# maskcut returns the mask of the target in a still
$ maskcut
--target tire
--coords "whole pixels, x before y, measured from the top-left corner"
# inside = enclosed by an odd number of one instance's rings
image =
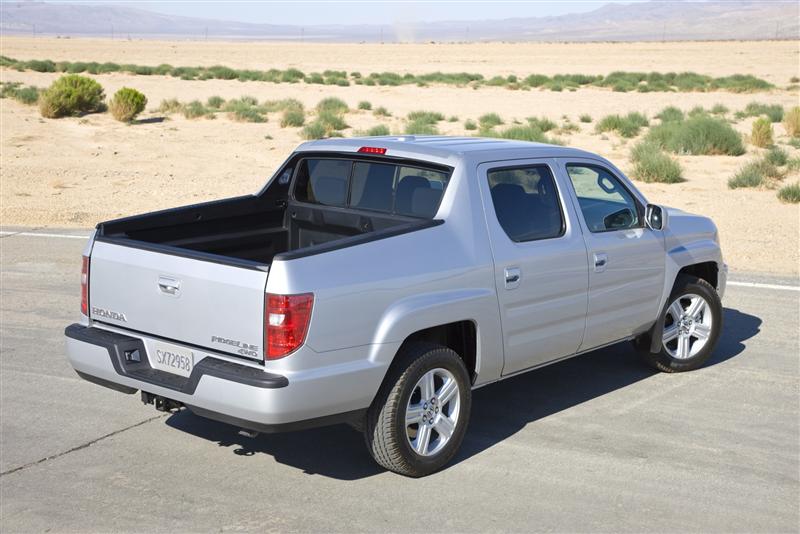
[[[439,470],[451,460],[461,445],[469,420],[471,405],[471,382],[463,360],[452,349],[428,343],[412,345],[402,351],[388,373],[365,418],[365,439],[368,450],[377,463],[388,470],[410,477],[421,477]],[[434,394],[422,399],[423,391]],[[419,422],[407,425],[407,419]]]
[[[721,301],[715,289],[705,280],[686,275],[679,275],[663,312],[664,326],[661,332],[662,340],[659,352],[654,353],[650,351],[651,334],[638,338],[634,344],[646,362],[662,372],[671,373],[689,371],[701,367],[711,355],[718,341],[722,329],[723,313]]]

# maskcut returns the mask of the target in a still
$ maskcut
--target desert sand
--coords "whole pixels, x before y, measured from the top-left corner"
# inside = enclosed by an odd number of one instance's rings
[[[234,122],[221,113],[216,120],[164,116],[156,111],[162,99],[203,100],[215,94],[230,99],[250,95],[262,100],[292,97],[301,100],[309,111],[323,97],[338,96],[354,108],[362,99],[387,108],[394,116],[380,119],[368,111],[352,111],[345,116],[349,136],[381,123],[400,132],[407,112],[421,108],[459,117],[457,122],[439,122],[441,133],[465,136],[464,121],[493,111],[508,123],[531,116],[545,116],[562,124],[564,115],[581,128],[578,132],[557,135],[566,144],[597,152],[629,171],[629,149],[637,140],[625,140],[613,133],[601,135],[594,132],[594,123],[605,114],[641,111],[651,117],[668,104],[687,110],[722,103],[733,113],[752,101],[798,106],[798,91],[785,89],[791,77],[798,76],[798,42],[396,45],[348,45],[218,42],[1,38],[1,54],[15,58],[173,65],[222,65],[243,68],[295,67],[307,72],[329,68],[367,73],[386,70],[398,72],[469,71],[486,75],[571,72],[603,75],[614,70],[695,71],[717,77],[737,73],[757,75],[779,86],[774,91],[745,94],[724,92],[696,93],[618,93],[595,87],[572,92],[512,91],[502,88],[330,86],[213,80],[185,81],[169,77],[114,74],[95,76],[109,95],[124,85],[144,91],[150,102],[140,124],[128,125],[114,121],[108,113],[53,120],[40,118],[37,109],[6,99],[0,100],[0,219],[2,224],[42,227],[91,227],[99,220],[256,191],[301,140],[300,128],[280,128],[278,113],[262,124]],[[780,203],[774,189],[728,189],[726,183],[737,169],[764,151],[748,144],[745,156],[679,156],[687,182],[672,185],[635,183],[651,201],[711,216],[718,225],[726,259],[734,270],[798,276],[800,261],[800,206]],[[46,87],[59,75],[1,69],[0,80]],[[800,150],[787,146],[783,126],[775,124],[776,142],[793,157],[800,157]],[[741,119],[733,127],[748,135],[753,119]],[[593,123],[579,123],[578,116],[585,113],[593,116]],[[797,172],[784,178],[785,184],[797,181],[800,177]]]

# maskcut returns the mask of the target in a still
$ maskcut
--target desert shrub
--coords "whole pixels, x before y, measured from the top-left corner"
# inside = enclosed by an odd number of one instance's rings
[[[411,120],[406,124],[405,131],[406,134],[417,135],[436,135],[439,133],[435,123],[431,123],[423,120]]]
[[[349,109],[346,103],[342,100],[338,98],[334,97],[329,97],[322,100],[318,103],[316,108],[318,112],[344,113],[348,111]]]
[[[193,100],[181,108],[184,116],[188,119],[200,118],[210,113],[210,111],[198,100]]]
[[[501,118],[497,113],[491,112],[492,113],[487,113],[479,117],[478,121],[481,129],[489,129],[503,124],[503,120]]]
[[[655,117],[659,119],[663,122],[677,121],[681,121],[684,119],[684,115],[683,111],[678,108],[674,106],[668,106],[660,111]]]
[[[286,98],[284,99],[263,101],[259,107],[264,112],[270,112],[283,111],[291,109],[302,111],[304,111],[304,105],[299,100],[292,98]]]
[[[709,85],[709,89],[724,89],[733,92],[740,92],[738,93],[761,91],[770,89],[774,87],[771,83],[751,75],[734,74],[734,75],[714,79]]]
[[[34,86],[23,87],[20,83],[2,83],[0,86],[0,98],[11,98],[21,103],[28,105],[32,105],[37,103],[41,90]]]
[[[305,126],[302,131],[302,137],[307,140],[319,139],[325,137],[327,133],[327,129],[324,125],[317,121],[315,121]]]
[[[788,153],[783,149],[779,147],[775,146],[770,149],[764,156],[764,160],[773,165],[778,166],[783,166],[788,164],[789,158]]]
[[[386,136],[390,135],[390,131],[388,127],[384,125],[377,125],[367,130],[366,135],[369,136]]]
[[[360,101],[358,104],[358,109],[363,110],[371,110],[372,108],[372,104],[368,101]]]
[[[168,99],[162,100],[159,106],[158,111],[162,113],[168,113],[166,114],[174,113],[182,111],[183,106],[178,100],[173,98],[174,99]]]
[[[73,74],[61,76],[49,88],[42,92],[38,100],[40,112],[44,117],[53,118],[101,111],[104,107],[103,101],[104,93],[102,86],[91,78]]]
[[[325,80],[323,76],[319,73],[311,73],[306,79],[306,83],[313,84],[324,84]]]
[[[703,155],[740,155],[746,152],[740,135],[725,121],[702,115],[677,122],[669,122],[653,127],[647,135],[647,140],[652,141],[671,152],[682,154]]]
[[[219,65],[215,65],[207,68],[206,71],[207,75],[211,78],[228,80],[237,79],[238,77],[238,72],[231,68]]]
[[[784,202],[791,203],[800,203],[800,182],[799,182],[782,187],[778,192],[777,195],[780,200]]]
[[[49,60],[31,60],[24,63],[24,69],[28,70],[32,70],[38,72],[50,72],[48,73],[56,72],[56,65],[53,61]]]
[[[280,124],[282,128],[287,126],[296,127],[303,126],[305,119],[305,115],[302,109],[292,108],[284,109]]]
[[[473,120],[471,119],[467,119],[464,124],[464,128],[467,130],[476,130],[478,127],[477,123]]]
[[[743,117],[755,117],[764,115],[768,117],[771,122],[780,122],[783,118],[784,111],[781,105],[776,104],[770,105],[757,102],[751,102],[743,109]]]
[[[407,116],[408,121],[413,122],[417,122],[421,124],[434,124],[445,119],[444,115],[438,112],[426,111],[419,110],[410,112]]]
[[[556,128],[556,123],[551,120],[544,117],[536,118],[538,117],[528,117],[527,120],[529,125],[537,128],[543,132],[547,132]]]
[[[109,109],[112,115],[116,120],[124,122],[130,122],[140,113],[144,110],[147,103],[147,99],[145,95],[135,89],[123,87],[114,94],[109,104]]]
[[[295,68],[289,68],[281,74],[280,81],[287,83],[296,83],[303,80],[305,76],[303,72]]]
[[[630,138],[635,137],[639,132],[641,128],[649,124],[648,120],[643,114],[636,112],[631,112],[624,116],[616,115],[610,115],[603,118],[596,124],[596,130],[598,133],[610,131],[615,131],[623,137]]]
[[[581,114],[579,117],[580,122],[585,123],[591,123],[592,121],[592,117],[588,114]]]
[[[788,135],[792,137],[800,137],[800,106],[796,106],[787,111],[784,116],[783,123],[785,129]]]
[[[208,98],[206,103],[207,107],[215,109],[220,109],[224,105],[225,101],[222,97],[214,95]]]
[[[761,117],[753,122],[750,141],[753,145],[764,148],[773,145],[773,132],[771,123],[769,118],[765,117]]]
[[[319,113],[317,119],[318,122],[327,128],[329,134],[333,131],[349,128],[345,121],[341,115],[332,111],[327,110]]]
[[[529,125],[520,125],[516,126],[511,126],[506,129],[501,131],[491,130],[482,131],[481,134],[488,137],[492,137],[542,143],[560,144],[557,140],[547,137],[545,133],[535,126]]]
[[[631,159],[634,164],[632,175],[637,179],[646,182],[673,183],[683,182],[682,174],[682,170],[679,163],[662,151],[661,147],[654,143],[650,142],[642,142],[634,146],[631,152]]]
[[[373,113],[375,116],[386,117],[387,117],[391,116],[391,114],[386,108],[381,106],[381,107],[376,108]]]
[[[800,157],[795,157],[787,160],[786,165],[788,171],[796,171],[800,170]]]
[[[779,178],[783,175],[778,168],[764,159],[760,159],[745,164],[733,177],[728,180],[728,187],[732,189],[741,188],[752,188],[761,186],[765,184],[769,178]]]
[[[447,121],[451,123],[459,122],[457,121],[459,120],[458,116],[453,115],[453,116],[448,117]]]
[[[725,106],[722,104],[718,103],[713,106],[710,110],[712,114],[717,115],[723,115],[727,113],[728,113],[729,109]]]

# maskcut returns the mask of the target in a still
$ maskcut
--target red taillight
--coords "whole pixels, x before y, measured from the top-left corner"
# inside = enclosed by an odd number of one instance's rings
[[[88,305],[89,295],[89,274],[90,258],[86,256],[82,256],[81,281],[81,313],[87,317],[89,314],[89,309]]]
[[[359,153],[380,154],[382,155],[386,153],[387,149],[385,148],[377,147],[373,147],[363,146],[365,147],[360,147],[358,151]]]
[[[312,310],[314,297],[311,293],[293,295],[285,295],[267,294],[265,305],[265,360],[271,360],[278,359],[288,355],[303,344],[307,332]]]

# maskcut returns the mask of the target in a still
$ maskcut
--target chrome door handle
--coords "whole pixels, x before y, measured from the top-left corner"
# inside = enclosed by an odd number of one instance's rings
[[[164,293],[175,296],[179,295],[180,287],[180,281],[175,279],[162,276],[158,277],[158,286],[160,290]]]
[[[603,272],[606,268],[608,262],[608,258],[606,253],[593,253],[594,261],[594,268],[595,272]]]
[[[505,285],[506,289],[513,289],[519,286],[521,278],[521,270],[516,267],[509,267],[504,270]]]

